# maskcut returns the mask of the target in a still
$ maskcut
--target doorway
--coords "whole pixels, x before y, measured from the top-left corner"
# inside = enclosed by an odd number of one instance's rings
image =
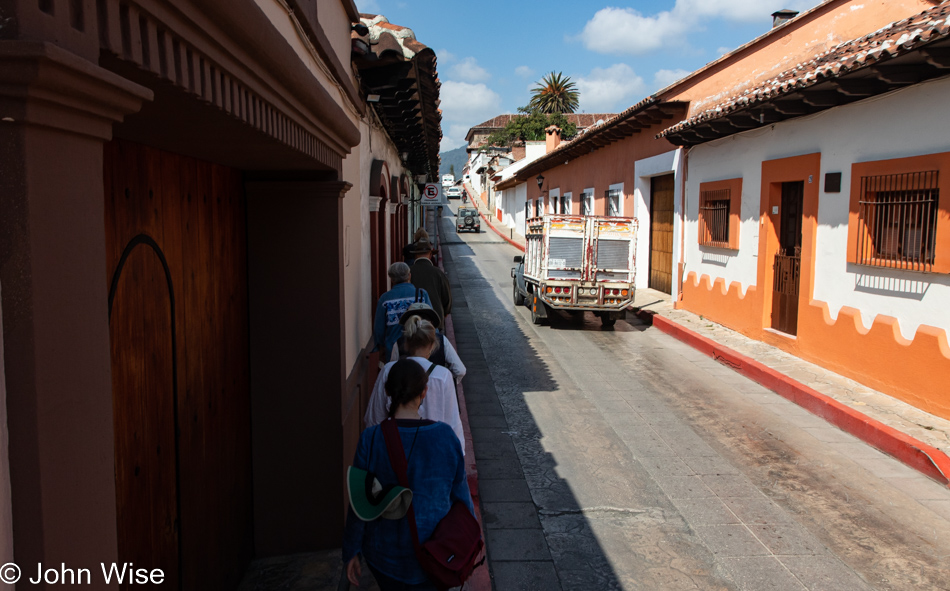
[[[772,328],[790,335],[797,335],[799,294],[800,288],[803,208],[804,181],[782,182],[779,236],[779,248],[775,255],[773,265]]]
[[[668,174],[651,178],[650,227],[650,270],[649,287],[670,295],[672,286],[673,252],[674,190],[674,174]]]

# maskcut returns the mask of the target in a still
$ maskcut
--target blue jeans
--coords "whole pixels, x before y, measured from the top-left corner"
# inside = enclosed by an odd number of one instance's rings
[[[381,591],[437,591],[436,587],[428,581],[420,584],[412,584],[403,582],[392,578],[380,572],[371,565],[367,563],[376,580]]]

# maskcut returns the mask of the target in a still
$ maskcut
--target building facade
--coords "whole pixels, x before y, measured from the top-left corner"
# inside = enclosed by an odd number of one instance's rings
[[[13,0],[4,3],[0,44],[0,304],[3,331],[0,394],[6,397],[0,454],[0,498],[0,552],[22,564],[43,563],[95,568],[101,562],[129,562],[162,570],[171,589],[234,589],[251,558],[338,546],[345,508],[343,473],[358,435],[361,397],[368,394],[372,280],[406,235],[409,204],[417,182],[437,174],[438,118],[434,55],[427,69],[400,52],[414,98],[435,114],[397,139],[389,127],[401,115],[389,96],[370,106],[358,42],[360,17],[352,1],[112,1]],[[386,217],[374,225],[371,197],[385,198]],[[361,146],[373,134],[374,148],[365,153]]]

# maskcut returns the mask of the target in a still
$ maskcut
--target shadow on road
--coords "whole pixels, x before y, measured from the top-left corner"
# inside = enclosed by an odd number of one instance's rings
[[[511,301],[500,301],[489,280],[484,277],[475,263],[476,252],[457,239],[453,228],[446,231],[443,238],[452,245],[442,254],[453,292],[453,320],[460,354],[469,371],[463,383],[479,474],[479,488],[487,534],[490,565],[495,589],[622,589],[620,582],[567,481],[559,476],[557,460],[543,447],[543,434],[528,405],[527,396],[561,392],[562,386],[553,378],[548,366],[517,322]],[[601,330],[600,321],[587,313],[584,318],[554,317],[552,327],[564,330]],[[492,358],[517,359],[517,363],[488,365],[483,346],[490,342]],[[625,323],[619,323],[618,330],[634,330]]]

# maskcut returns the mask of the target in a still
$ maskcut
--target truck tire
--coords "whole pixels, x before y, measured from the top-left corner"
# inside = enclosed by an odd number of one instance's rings
[[[513,302],[516,307],[523,306],[525,302],[525,298],[518,289],[516,282],[513,282]]]
[[[533,324],[537,325],[541,325],[543,321],[543,317],[537,312],[538,307],[545,305],[535,294],[532,299],[532,302],[530,307],[531,311],[531,320]]]
[[[616,323],[616,318],[611,316],[609,313],[603,313],[601,316],[602,328],[612,328]]]

